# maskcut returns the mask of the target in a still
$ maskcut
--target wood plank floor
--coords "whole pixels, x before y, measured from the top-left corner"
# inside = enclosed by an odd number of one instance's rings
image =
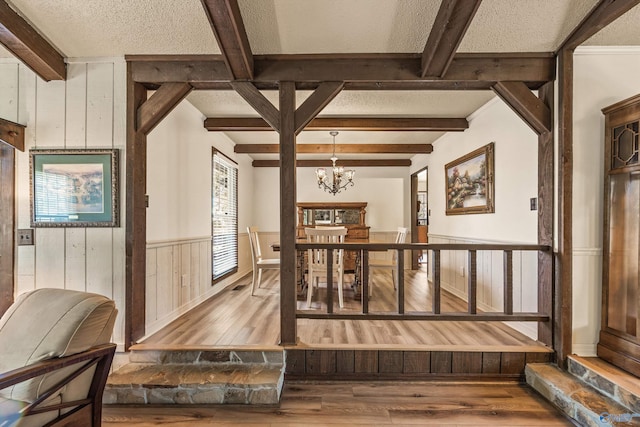
[[[163,425],[178,427],[221,425],[265,426],[350,426],[354,425],[399,426],[431,425],[446,426],[566,426],[574,425],[527,386],[513,383],[441,383],[437,382],[391,383],[323,383],[289,382],[285,385],[280,405],[276,407],[224,405],[204,407],[200,406],[123,407],[105,406],[103,412],[103,427],[134,426],[141,427]]]
[[[405,349],[460,350],[486,351],[490,349],[498,351],[548,351],[548,348],[499,322],[470,322],[438,321],[429,322],[407,321],[360,321],[300,319],[298,323],[299,348]],[[244,278],[238,283],[192,310],[133,348],[135,349],[172,349],[234,347],[260,348],[277,347],[279,340],[279,274],[274,271],[264,271],[262,287],[256,291],[255,296],[250,295],[250,277]],[[430,311],[431,302],[424,270],[405,272],[406,311]],[[394,311],[395,299],[390,273],[374,274],[373,298],[370,303],[370,311]],[[442,292],[442,312],[466,312],[466,304],[447,292]],[[354,299],[353,291],[345,289],[345,311],[360,310],[360,302]],[[323,304],[327,289],[321,287],[314,297],[313,307],[324,310]],[[298,308],[306,308],[306,302],[299,298]],[[339,310],[336,296],[335,307]]]

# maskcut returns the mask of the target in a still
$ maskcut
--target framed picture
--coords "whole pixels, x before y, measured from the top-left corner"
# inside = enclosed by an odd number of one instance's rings
[[[118,167],[119,153],[117,149],[32,149],[30,153],[31,227],[119,227],[118,181],[119,171]]]
[[[494,144],[493,142],[445,165],[446,205],[446,215],[486,213],[494,213]]]

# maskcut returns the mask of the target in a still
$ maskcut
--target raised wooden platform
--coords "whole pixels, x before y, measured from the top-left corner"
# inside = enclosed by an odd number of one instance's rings
[[[553,362],[555,355],[549,348],[499,322],[332,320],[302,319],[298,321],[298,342],[296,346],[279,347],[279,277],[277,272],[264,271],[262,287],[250,296],[250,279],[247,278],[186,314],[143,342],[132,347],[132,351],[225,351],[230,349],[246,351],[285,351],[286,379],[370,380],[375,379],[494,379],[523,380],[525,363]],[[431,304],[424,270],[406,272],[406,310],[423,310]],[[371,310],[390,311],[394,305],[395,294],[389,274],[374,275],[374,297],[371,302]],[[442,311],[464,312],[467,304],[450,294],[443,293]],[[353,291],[345,290],[345,311],[359,310],[359,302],[353,299]],[[319,298],[314,300],[313,306],[322,310],[322,296],[327,289],[320,289]],[[307,306],[302,297],[298,303],[302,308]]]

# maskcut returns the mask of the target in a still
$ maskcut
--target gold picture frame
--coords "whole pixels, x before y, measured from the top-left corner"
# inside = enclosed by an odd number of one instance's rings
[[[492,142],[445,165],[445,179],[446,215],[494,213],[494,143]]]

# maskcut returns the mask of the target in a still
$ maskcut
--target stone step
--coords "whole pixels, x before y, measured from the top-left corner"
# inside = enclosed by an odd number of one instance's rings
[[[526,382],[560,410],[582,426],[605,426],[616,425],[620,422],[625,423],[629,421],[629,425],[636,425],[640,419],[633,417],[634,413],[611,398],[601,394],[597,390],[571,374],[562,371],[554,365],[548,364],[528,364],[525,368]]]
[[[130,362],[110,374],[108,379],[103,398],[103,404],[242,404],[263,405],[278,404],[284,381],[284,357],[282,351],[199,350],[176,351],[166,350],[143,350],[131,352],[129,356]]]
[[[640,414],[640,379],[624,371],[597,357],[589,357],[569,356],[568,361],[568,371],[575,376],[597,390],[602,394],[613,399],[626,408],[632,413]],[[640,417],[638,421],[640,424]]]

